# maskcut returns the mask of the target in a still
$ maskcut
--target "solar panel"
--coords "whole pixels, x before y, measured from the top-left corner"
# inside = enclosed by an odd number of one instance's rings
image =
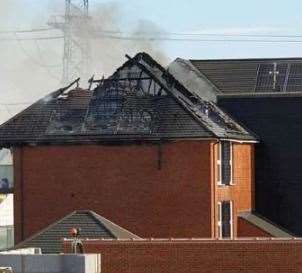
[[[255,90],[255,92],[277,92],[284,91],[285,89],[285,82],[287,76],[288,64],[284,63],[280,64],[274,63],[270,64],[260,64],[258,68],[257,80]]]
[[[295,92],[302,91],[302,63],[294,63],[290,65],[290,66],[288,78],[286,91],[289,92]]]

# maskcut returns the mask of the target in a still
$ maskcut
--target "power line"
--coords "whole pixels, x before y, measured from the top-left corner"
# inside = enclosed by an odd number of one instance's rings
[[[199,33],[195,32],[187,33],[189,32],[155,32],[151,33],[145,32],[136,33],[136,35],[140,36],[146,36],[144,35],[152,36],[157,35],[164,36],[162,35],[171,36],[204,36],[227,37],[250,37],[273,38],[302,38],[302,35],[287,35],[283,34],[279,35],[273,34],[250,34],[244,33],[240,34],[240,33],[235,34],[227,33],[209,33],[203,32]],[[0,30],[0,34],[4,34],[25,33],[48,32],[51,31],[58,31],[58,29],[56,28],[51,27],[51,28],[42,27],[40,28],[29,29],[15,30]],[[133,35],[133,32],[122,31],[114,30],[101,30],[96,32],[99,32],[97,33],[110,34]]]
[[[48,37],[38,37],[22,38],[0,38],[0,42],[15,41],[27,41],[44,40],[57,40],[62,39],[65,37],[63,36],[55,36],[51,37],[52,36]]]
[[[288,35],[258,34],[247,34],[213,33],[196,33],[174,32],[157,32],[153,33],[143,32],[133,34],[133,33],[124,31],[112,30],[101,30],[99,31],[94,31],[94,33],[102,36],[102,38],[112,39],[129,40],[147,40],[170,41],[181,41],[196,42],[200,41],[213,42],[225,42],[223,41],[232,42],[263,42],[274,43],[272,42],[281,43],[301,43],[301,40],[279,40],[247,39],[225,39],[185,38],[175,38],[169,36],[181,36],[185,37],[189,36],[196,37],[200,36],[205,37],[235,37],[274,38],[284,38],[291,39],[302,38],[302,35]],[[55,31],[53,30],[59,31],[55,28],[40,28],[17,30],[0,31],[0,34],[32,33]],[[28,38],[24,37],[19,39],[26,40],[44,40],[63,39],[64,36],[51,36],[49,37],[32,37]],[[15,41],[15,38],[2,38],[0,41]]]
[[[166,41],[187,42],[246,42],[267,43],[302,43],[302,40],[284,40],[252,39],[221,39],[191,38],[182,38],[164,37],[148,36],[150,37],[136,36],[126,36],[110,35],[104,34],[106,35],[95,36],[95,38],[102,38],[120,40],[141,41]]]
[[[117,40],[141,41],[163,41],[186,42],[240,42],[263,43],[302,43],[302,40],[284,40],[252,39],[210,39],[202,38],[198,39],[194,38],[182,38],[164,37],[148,36],[150,37],[136,36],[126,36],[108,35],[106,34],[104,35],[95,36],[94,38],[101,38]],[[30,41],[53,40],[60,40],[64,38],[64,36],[54,36],[52,37],[42,37],[20,38],[0,38],[0,42],[17,41]]]
[[[244,33],[240,34],[240,33],[236,34],[226,33],[199,33],[171,32],[154,32],[150,33],[146,32],[140,32],[134,34],[138,36],[161,36],[163,37],[168,36],[205,36],[226,37],[251,37],[272,38],[302,38],[302,35],[286,35],[260,34],[250,34]],[[132,32],[128,32],[113,30],[99,30],[101,31],[96,31],[96,33],[105,34],[112,34],[129,35],[133,35],[134,33]]]
[[[15,30],[1,31],[0,29],[0,34],[6,34],[23,33],[34,33],[39,32],[50,31],[57,30],[54,28],[38,28],[34,29],[29,29],[19,30]]]
[[[1,103],[0,101],[0,106],[14,106],[29,105],[33,103],[34,102],[23,102],[9,103]]]

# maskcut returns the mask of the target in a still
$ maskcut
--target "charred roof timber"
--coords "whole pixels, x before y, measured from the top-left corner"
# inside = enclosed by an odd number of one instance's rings
[[[255,136],[233,120],[213,103],[202,100],[189,91],[165,69],[145,53],[140,53],[130,59],[113,73],[109,78],[98,80],[90,79],[90,86],[94,83],[98,84],[93,91],[79,89],[79,78],[68,86],[59,90],[40,100],[4,124],[0,128],[0,145],[7,146],[29,143],[81,143],[107,141],[148,140],[186,138],[212,138],[235,139],[246,141],[255,141]],[[76,88],[71,89],[75,84]]]

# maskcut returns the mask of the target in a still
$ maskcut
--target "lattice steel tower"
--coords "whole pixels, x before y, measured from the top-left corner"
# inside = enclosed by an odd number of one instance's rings
[[[78,77],[87,77],[90,62],[89,27],[89,0],[65,0],[65,14],[62,19],[57,17],[52,19],[49,24],[56,28],[58,28],[62,30],[64,34],[64,45],[62,77],[62,81],[65,85]]]

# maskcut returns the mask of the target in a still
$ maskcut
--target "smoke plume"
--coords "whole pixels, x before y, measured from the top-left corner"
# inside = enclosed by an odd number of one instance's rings
[[[1,60],[0,71],[0,122],[2,122],[25,107],[30,103],[53,91],[62,85],[62,67],[63,39],[51,40],[22,40],[26,38],[57,36],[62,36],[62,30],[52,30],[48,32],[26,33],[3,33],[3,31],[10,30],[45,28],[49,27],[47,24],[54,15],[64,15],[64,0],[52,0],[38,6],[36,5],[30,6],[25,9],[19,9],[24,4],[24,0],[10,0],[8,1],[0,1],[0,56]],[[125,53],[133,57],[137,52],[144,51],[150,54],[163,65],[167,65],[168,61],[160,44],[149,39],[150,36],[164,33],[161,29],[150,21],[143,20],[139,21],[133,26],[124,30],[123,19],[132,15],[123,12],[123,7],[119,4],[113,2],[95,6],[91,9],[89,22],[75,30],[75,34],[81,39],[88,39],[91,51],[91,56],[88,69],[88,74],[81,82],[86,87],[87,76],[95,73],[96,77],[108,76],[120,65],[125,61]],[[9,103],[9,105],[2,105],[2,103]],[[84,75],[74,75],[75,77]]]

